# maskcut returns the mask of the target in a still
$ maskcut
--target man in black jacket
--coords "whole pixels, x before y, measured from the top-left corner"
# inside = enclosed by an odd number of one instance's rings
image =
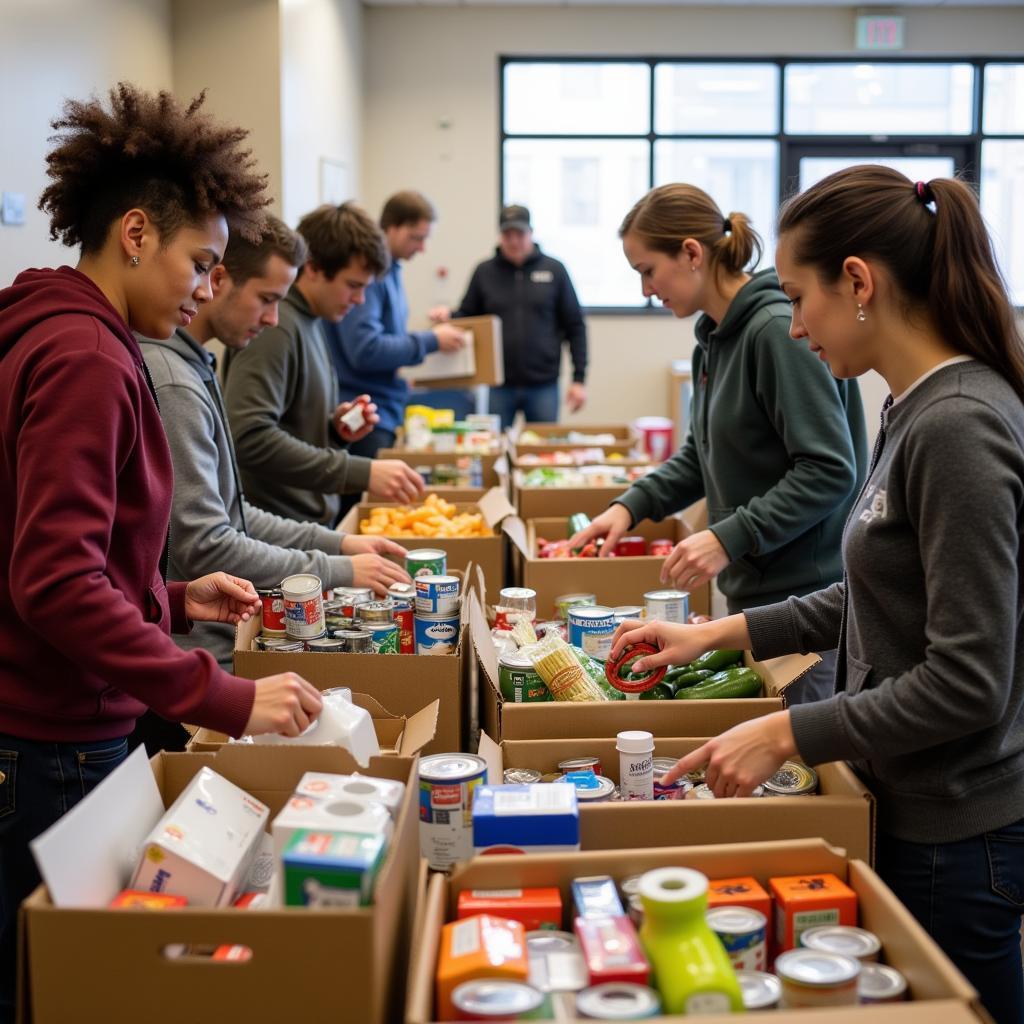
[[[586,401],[585,376],[587,361],[586,325],[569,274],[561,262],[543,254],[533,240],[529,211],[521,205],[505,206],[500,214],[500,243],[493,257],[478,264],[457,311],[438,306],[429,314],[436,323],[454,318],[490,314],[501,317],[503,330],[505,385],[490,389],[489,411],[500,414],[503,428],[509,426],[520,409],[528,422],[557,422],[560,400],[558,385],[562,344],[568,342],[573,365],[573,380],[565,396],[569,412],[579,411]]]

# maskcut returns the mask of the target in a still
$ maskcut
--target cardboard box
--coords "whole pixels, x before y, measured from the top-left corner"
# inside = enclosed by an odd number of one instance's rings
[[[42,885],[22,904],[23,952],[33,1020],[38,1024],[61,1024],[68,1021],[145,1020],[150,1024],[174,1024],[197,1020],[289,1020],[300,1006],[304,1022],[336,1022],[341,1011],[345,1019],[383,1024],[400,1012],[419,868],[417,758],[389,756],[372,759],[367,773],[404,782],[407,788],[392,842],[378,878],[374,906],[311,911],[297,908],[266,910],[182,908],[169,912],[55,907]],[[360,769],[354,760],[338,748],[229,746],[216,753],[161,753],[150,764],[165,805],[169,805],[202,767],[209,767],[269,806],[272,816],[286,802],[306,770],[346,774]],[[229,944],[250,948],[249,960],[220,962],[207,957],[167,954],[168,946],[203,947]],[[23,1004],[21,1021],[30,1020]]]
[[[846,881],[858,894],[861,924],[880,936],[887,962],[906,976],[914,1000],[907,1003],[819,1010],[777,1011],[772,1019],[780,1024],[975,1024],[986,1019],[975,991],[881,880],[863,861],[852,859],[818,839],[778,842],[579,853],[555,855],[481,857],[455,870],[450,878],[436,874],[430,881],[422,906],[420,940],[411,959],[405,1024],[426,1024],[435,1020],[433,999],[435,971],[441,927],[455,918],[459,894],[467,889],[559,886],[565,904],[571,906],[570,886],[574,877],[609,873],[617,879],[658,867],[680,865],[696,869],[711,877],[753,875],[765,886],[769,877],[797,873],[830,871]],[[670,1024],[686,1024],[690,1017],[673,1016],[657,1018]],[[709,1024],[728,1024],[732,1016],[703,1017]]]
[[[505,544],[501,524],[508,517],[514,517],[515,511],[502,487],[493,487],[476,504],[456,505],[457,512],[479,512],[496,534],[490,537],[444,538],[417,537],[413,538],[395,537],[390,539],[408,549],[435,548],[444,550],[448,556],[448,571],[465,571],[471,563],[476,564],[489,582],[504,580]],[[399,507],[393,503],[362,503],[353,507],[342,520],[341,529],[352,534],[360,533],[360,521],[367,517],[370,509],[376,507]]]
[[[480,385],[501,386],[504,382],[504,363],[502,333],[502,322],[496,315],[472,316],[452,321],[453,326],[472,333],[475,373],[451,376],[444,368],[444,353],[430,353],[421,365],[411,367],[401,374],[415,386],[430,389],[445,389],[468,388]]]
[[[353,703],[369,711],[371,716],[382,754],[396,754],[400,756],[413,757],[434,738],[437,728],[441,701],[435,700],[410,716],[393,714],[385,709],[378,701],[366,694],[353,692],[352,697]],[[199,726],[192,733],[187,749],[192,752],[216,752],[229,742],[229,737],[225,734]]]
[[[679,800],[585,803],[580,804],[580,845],[582,850],[605,850],[676,844],[681,840],[696,844],[820,838],[871,864],[874,856],[875,801],[871,793],[844,762],[818,766],[820,790],[817,796],[800,798],[769,797],[699,801]],[[619,759],[614,738],[583,738],[503,741],[500,745],[481,733],[480,754],[488,763],[490,781],[501,781],[504,768],[532,768],[545,773],[556,771],[560,760],[585,756],[598,756],[605,776],[619,782]],[[678,759],[707,742],[705,737],[674,738],[656,737],[654,756]]]
[[[392,448],[381,449],[376,457],[380,459],[399,459],[414,468],[422,466],[452,465],[461,453],[445,453],[415,450],[400,446]],[[463,453],[480,459],[483,485],[486,489],[501,486],[501,474],[507,464],[505,455],[499,452],[477,455],[471,453]],[[430,490],[436,489],[431,486]]]
[[[296,671],[320,690],[344,686],[373,698],[387,705],[388,712],[378,705],[381,713],[405,716],[407,724],[429,701],[440,701],[435,736],[421,747],[423,753],[448,752],[462,749],[464,738],[469,735],[471,666],[474,661],[468,633],[468,623],[464,616],[460,644],[454,654],[442,656],[256,651],[251,649],[260,629],[261,613],[253,617],[237,626],[233,663],[234,673],[242,678],[257,679],[287,671]],[[376,711],[370,709],[377,725]],[[382,745],[385,739],[377,732]],[[402,729],[394,726],[396,734]]]
[[[783,709],[784,689],[820,661],[817,655],[793,655],[758,663],[746,654],[745,662],[759,672],[766,683],[766,697],[725,700],[647,702],[638,700],[585,702],[555,702],[518,704],[504,700],[500,691],[497,654],[482,607],[474,594],[469,603],[469,629],[478,666],[478,695],[480,727],[495,739],[557,739],[595,737],[614,738],[620,730],[641,729],[653,732],[655,736],[715,736],[738,723]]]
[[[528,453],[540,454],[556,451],[571,451],[583,448],[599,448],[607,454],[616,453],[627,457],[639,447],[639,436],[634,428],[628,424],[595,425],[589,424],[574,426],[557,423],[552,424],[528,423],[521,429],[530,431],[544,438],[564,438],[571,432],[594,436],[601,435],[613,435],[617,440],[612,443],[599,443],[583,439],[573,442],[561,440],[546,440],[536,444],[524,444],[519,441],[520,431],[513,428],[509,432],[510,451],[515,459]]]
[[[599,604],[615,607],[621,605],[643,605],[643,595],[650,590],[664,589],[659,577],[665,558],[661,557],[543,559],[536,557],[538,537],[550,540],[568,537],[568,517],[549,517],[526,520],[513,516],[502,521],[502,529],[511,542],[518,584],[537,590],[538,618],[547,618],[554,614],[555,599],[562,594],[577,592],[594,593]],[[706,505],[703,499],[678,515],[656,522],[644,519],[628,532],[650,540],[657,538],[667,538],[675,544],[707,526]],[[710,585],[704,585],[690,593],[690,609],[691,613],[710,614]]]
[[[521,484],[525,471],[521,469],[512,469],[512,502],[519,517],[524,520],[558,517],[567,517],[575,513],[582,513],[592,518],[605,511],[612,502],[628,490],[629,484],[606,487],[525,487]]]

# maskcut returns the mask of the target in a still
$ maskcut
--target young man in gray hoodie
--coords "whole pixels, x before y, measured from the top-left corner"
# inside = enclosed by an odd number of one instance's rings
[[[257,588],[275,588],[286,575],[314,572],[326,586],[369,586],[382,595],[392,583],[409,579],[404,570],[387,557],[404,558],[405,550],[387,539],[346,535],[314,523],[291,520],[254,507],[244,496],[212,353],[205,346],[216,337],[229,351],[240,351],[265,328],[277,324],[278,307],[307,257],[303,238],[272,216],[258,246],[233,235],[222,262],[211,271],[212,300],[202,305],[188,330],[180,328],[166,341],[139,339],[154,384],[172,455],[175,485],[170,528],[171,537],[169,579],[192,580],[199,566],[215,566],[252,580]],[[231,664],[234,628],[214,623],[199,623],[189,635],[175,638],[183,648],[205,647],[225,666]],[[372,429],[375,407],[368,405],[363,433]],[[342,414],[355,403],[345,403],[338,411]]]

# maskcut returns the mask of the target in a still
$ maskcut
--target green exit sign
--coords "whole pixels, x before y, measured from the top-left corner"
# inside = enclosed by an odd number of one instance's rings
[[[905,17],[896,15],[858,15],[856,19],[856,46],[858,50],[900,50],[904,47]]]

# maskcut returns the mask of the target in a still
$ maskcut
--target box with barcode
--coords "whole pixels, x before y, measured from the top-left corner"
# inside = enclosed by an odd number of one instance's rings
[[[482,786],[477,790],[473,806],[473,834],[475,854],[504,852],[555,853],[579,850],[579,816],[575,789],[572,785],[526,784]]]
[[[857,897],[853,890],[834,874],[822,873],[770,878],[769,884],[775,903],[775,938],[779,952],[800,946],[800,935],[810,928],[827,925],[857,926],[858,922]]]

